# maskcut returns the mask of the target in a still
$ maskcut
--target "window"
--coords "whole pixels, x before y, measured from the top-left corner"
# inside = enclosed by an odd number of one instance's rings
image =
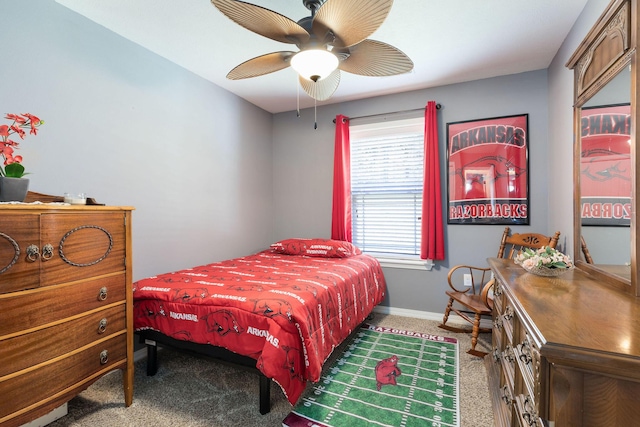
[[[420,256],[421,216],[423,181],[424,133],[424,117],[388,122],[350,126],[351,162],[351,183],[353,243],[368,254],[411,258]]]

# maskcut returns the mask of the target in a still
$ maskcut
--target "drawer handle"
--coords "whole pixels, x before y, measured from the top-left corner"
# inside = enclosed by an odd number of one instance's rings
[[[511,406],[512,402],[512,400],[510,396],[509,389],[508,385],[504,385],[506,386],[503,386],[501,399],[509,406]]]
[[[38,246],[31,244],[26,249],[27,256],[27,260],[30,262],[36,262],[40,255]]]
[[[99,291],[98,300],[103,301],[107,299],[107,289],[106,287],[102,287]]]
[[[98,332],[99,334],[103,334],[106,330],[107,326],[107,320],[108,319],[104,318],[100,320],[98,328]]]
[[[537,413],[531,400],[530,396],[526,396],[524,400],[524,411],[522,415],[525,420],[530,427],[536,424],[536,420],[538,417]]]
[[[512,347],[509,345],[507,345],[503,353],[503,355],[504,359],[513,364],[515,361],[514,353]]]
[[[502,287],[499,281],[496,281],[496,285],[494,287],[494,295],[497,296],[501,296],[503,292],[502,291]]]
[[[108,352],[107,350],[103,350],[100,354],[100,364],[103,365],[107,363],[108,361]]]
[[[50,260],[53,256],[54,252],[54,248],[53,245],[49,244],[45,244],[42,249],[42,261],[46,261]]]
[[[503,325],[502,319],[500,317],[496,317],[496,318],[493,323],[495,329],[498,330],[502,329]]]
[[[501,358],[501,353],[499,349],[495,347],[492,353],[493,357],[495,363],[499,362]]]
[[[519,358],[520,360],[526,364],[530,364],[532,361],[531,348],[528,340],[526,338],[522,343],[517,346],[520,353]]]

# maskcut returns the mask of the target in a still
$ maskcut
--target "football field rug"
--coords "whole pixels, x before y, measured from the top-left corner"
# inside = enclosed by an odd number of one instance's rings
[[[449,426],[459,427],[458,358],[457,340],[423,333],[404,331],[365,324],[355,335],[340,356],[313,387],[311,391],[303,396],[283,422],[283,426],[290,427],[400,426],[404,427]]]

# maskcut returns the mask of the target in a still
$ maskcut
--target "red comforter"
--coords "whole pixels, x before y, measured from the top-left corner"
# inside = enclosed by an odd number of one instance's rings
[[[154,329],[172,338],[224,347],[234,352],[256,359],[256,367],[265,375],[278,383],[291,403],[295,403],[305,388],[307,381],[318,382],[324,361],[331,353],[368,315],[384,298],[386,285],[382,270],[376,258],[363,254],[342,258],[330,258],[284,255],[268,250],[253,255],[197,267],[141,280],[134,284],[134,322],[136,330]]]

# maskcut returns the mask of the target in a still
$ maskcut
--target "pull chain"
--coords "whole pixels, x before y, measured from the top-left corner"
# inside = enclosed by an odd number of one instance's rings
[[[317,130],[317,101],[314,97],[314,130]]]
[[[297,117],[300,117],[300,105],[299,101],[300,93],[299,94],[300,85],[296,79],[297,97]]]

